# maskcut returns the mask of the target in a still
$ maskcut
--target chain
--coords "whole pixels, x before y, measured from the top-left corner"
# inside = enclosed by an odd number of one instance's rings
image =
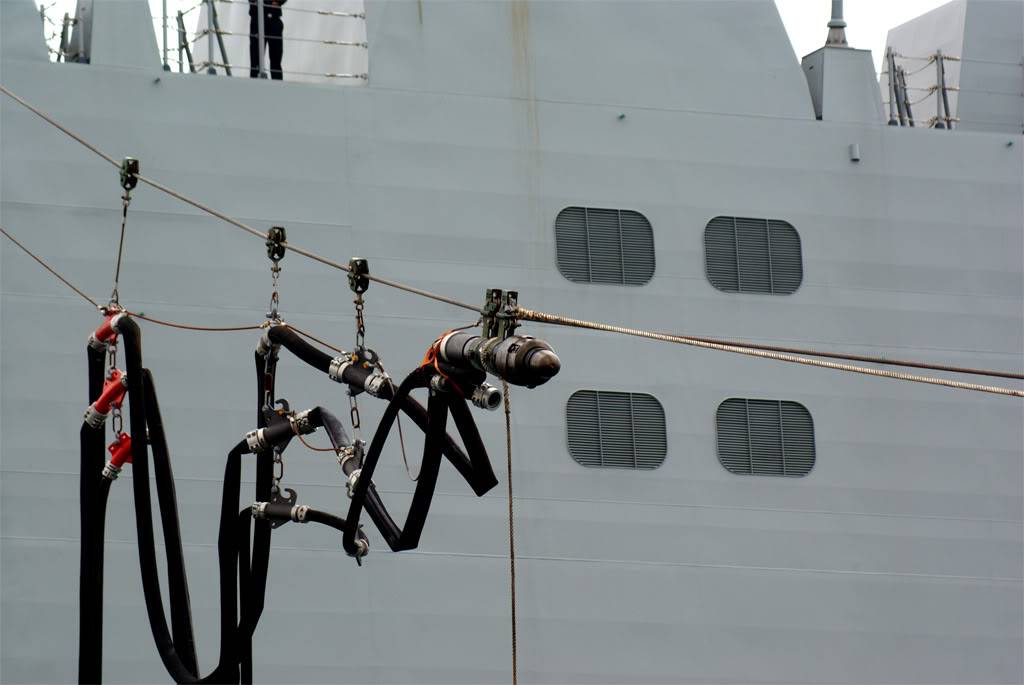
[[[279,301],[278,282],[281,268],[276,260],[271,268],[272,282],[272,292],[268,317],[271,321],[277,321],[281,319],[278,312]]]
[[[111,422],[113,433],[115,440],[119,437],[123,429],[123,423],[121,410],[119,404],[114,404],[111,409]],[[111,378],[116,367],[117,363],[117,344],[112,339],[107,346],[107,364],[108,368],[107,373],[107,378]]]
[[[283,453],[278,447],[274,447],[273,452],[273,461],[275,469],[273,477],[271,492],[280,496],[281,491],[280,484],[283,479],[284,473]]]
[[[362,293],[357,293],[356,298],[354,299],[356,323],[356,350],[361,351],[364,346],[365,331],[364,310],[364,302]]]
[[[361,291],[357,292],[354,300],[356,325],[356,344],[353,353],[353,359],[361,359],[364,351],[365,330],[364,309],[365,305]],[[357,398],[355,394],[349,389],[350,418],[355,439],[360,438],[360,432],[361,422]]]

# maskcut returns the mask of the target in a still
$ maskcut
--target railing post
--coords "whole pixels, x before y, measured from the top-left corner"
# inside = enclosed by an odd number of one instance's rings
[[[162,0],[162,43],[163,71],[170,71],[170,67],[168,59],[168,15],[167,0]]]
[[[896,126],[900,124],[896,111],[898,109],[895,66],[895,58],[891,47],[886,47],[885,60],[887,73],[888,93],[888,112],[889,116],[888,121],[888,126]]]
[[[942,65],[941,52],[937,52],[934,57],[936,64],[936,87],[935,91],[936,103],[936,120],[933,128],[942,129],[946,128],[942,110],[942,88]]]
[[[223,67],[227,76],[231,76],[232,74],[221,31],[216,6],[212,0],[210,6],[212,13],[214,30],[216,35],[217,42],[222,58]]]
[[[217,74],[213,65],[214,45],[213,4],[213,0],[206,0],[207,6],[207,44],[208,49],[207,70],[207,74]]]
[[[258,49],[258,77],[263,79],[267,78],[267,74],[264,68],[265,48],[264,42],[265,40],[265,30],[264,21],[265,17],[264,10],[264,0],[255,0],[257,7],[257,23],[258,29],[257,33]]]

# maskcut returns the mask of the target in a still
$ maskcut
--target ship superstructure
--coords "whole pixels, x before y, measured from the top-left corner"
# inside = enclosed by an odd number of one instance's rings
[[[832,44],[798,62],[773,3],[753,1],[617,2],[367,1],[368,76],[361,88],[165,72],[142,0],[93,0],[89,63],[51,63],[37,11],[29,0],[0,0],[0,82],[114,157],[135,156],[150,176],[263,230],[281,224],[295,242],[340,259],[364,255],[375,273],[474,302],[490,287],[516,288],[525,307],[652,330],[1017,371],[1024,367],[1024,146],[1013,97],[1000,97],[1000,122],[968,107],[969,88],[1013,93],[1024,3],[965,1],[965,34],[987,36],[997,56],[954,51],[923,36],[890,46],[903,55],[960,57],[959,106],[949,105],[953,128],[889,126],[888,83],[876,80],[868,53]],[[519,673],[522,682],[700,682],[1015,683],[1024,678],[1022,410],[1018,399],[925,386],[571,329],[538,326],[563,357],[558,382],[512,398]],[[420,549],[389,555],[377,539],[362,568],[309,530],[292,525],[276,533],[267,605],[255,645],[257,682],[508,683],[510,645],[507,504],[499,494],[478,499],[455,474],[443,472]],[[5,682],[73,681],[78,640],[78,428],[87,395],[80,332],[94,329],[97,315],[6,242],[0,244],[0,495],[0,678]],[[253,333],[205,334],[151,327],[143,330],[173,452],[200,663],[214,663],[217,635],[215,522],[225,452],[251,426]],[[0,102],[0,222],[95,297],[109,292],[122,214],[117,172],[5,97]],[[229,326],[263,322],[271,287],[263,244],[171,198],[141,187],[132,198],[120,285],[122,302],[161,319]],[[111,494],[108,523],[105,680],[116,683],[165,681],[142,605],[127,468]],[[373,286],[367,293],[367,339],[396,373],[413,368],[440,332],[472,321],[465,311]],[[342,274],[290,257],[280,274],[281,313],[289,322],[346,345],[355,334],[350,292]],[[312,452],[287,461],[287,483],[310,500],[345,502],[335,463]],[[348,398],[296,364],[278,392],[342,410]],[[403,502],[414,489],[395,444],[374,477],[390,501]],[[497,413],[478,420],[486,443],[504,446],[504,423]],[[969,83],[970,59],[990,76]]]

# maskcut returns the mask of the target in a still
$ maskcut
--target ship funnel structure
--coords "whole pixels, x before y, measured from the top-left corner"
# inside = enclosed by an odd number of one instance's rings
[[[807,81],[816,117],[820,120],[866,124],[880,124],[884,122],[881,96],[878,86],[870,51],[853,49],[848,45],[845,33],[846,23],[843,17],[843,0],[833,0],[831,18],[828,24],[828,34],[825,46],[804,57],[801,64]]]

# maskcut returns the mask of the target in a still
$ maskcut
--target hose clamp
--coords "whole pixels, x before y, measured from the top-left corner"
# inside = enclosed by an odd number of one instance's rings
[[[306,519],[309,509],[308,505],[300,505],[296,506],[293,506],[291,510],[291,517],[294,522],[307,523]]]
[[[352,364],[351,359],[347,356],[339,356],[332,359],[329,367],[328,374],[330,379],[340,383],[344,382],[343,377],[344,371]]]
[[[90,405],[85,412],[83,419],[87,425],[94,429],[98,429],[102,427],[110,413],[103,413],[98,410],[92,405]]]
[[[385,372],[378,372],[368,376],[364,384],[364,388],[367,393],[375,397],[379,397],[382,387],[390,382],[390,377]]]
[[[354,496],[354,492],[358,484],[361,473],[361,469],[355,469],[349,476],[346,482],[346,487],[348,496],[350,499]]]
[[[262,502],[256,501],[251,506],[251,511],[253,519],[262,519],[266,518],[266,509],[269,502]]]
[[[298,435],[305,435],[315,432],[317,427],[313,425],[310,416],[311,410],[306,410],[289,416],[289,421],[294,432]]]
[[[272,343],[269,337],[269,329],[264,331],[258,340],[256,351],[258,355],[265,357],[269,354],[275,357],[280,347],[279,344]]]
[[[117,466],[110,462],[108,462],[104,467],[102,473],[102,477],[106,478],[112,481],[116,480],[120,474],[121,468]]]
[[[264,427],[247,432],[245,436],[245,440],[250,451],[250,452],[255,453],[261,451],[266,448],[265,431]]]

